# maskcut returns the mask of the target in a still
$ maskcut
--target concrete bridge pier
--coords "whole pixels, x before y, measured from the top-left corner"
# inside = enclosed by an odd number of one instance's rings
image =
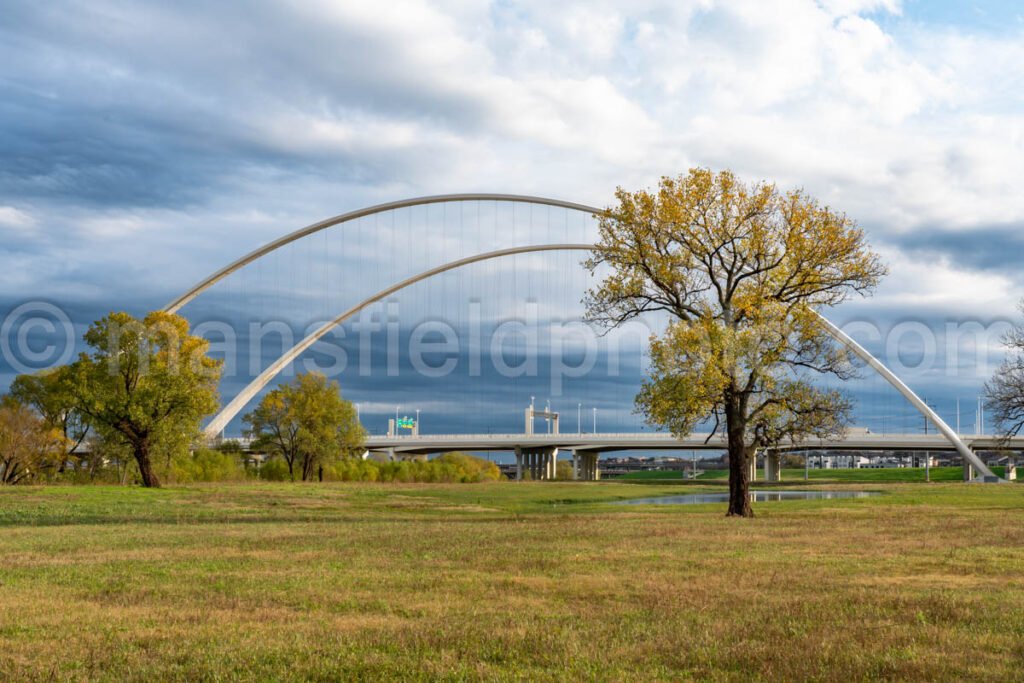
[[[968,482],[973,481],[976,475],[974,466],[970,462],[965,459],[963,463],[963,481]]]
[[[778,451],[770,450],[765,453],[764,464],[766,482],[777,482],[781,481],[781,455]]]
[[[555,476],[558,449],[553,447],[525,449],[517,446],[515,450],[516,464],[516,481],[524,479],[524,471],[529,473],[532,480],[553,480]]]
[[[595,481],[600,478],[599,461],[599,451],[576,449],[573,453],[573,471],[575,480],[590,481]]]

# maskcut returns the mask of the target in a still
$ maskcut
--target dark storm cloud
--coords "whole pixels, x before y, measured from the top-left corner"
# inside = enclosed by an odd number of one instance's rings
[[[886,239],[906,253],[930,260],[941,258],[958,267],[975,270],[994,270],[1013,276],[1019,279],[1024,265],[1024,224],[1008,224],[975,227],[968,230],[954,230],[938,227],[924,227],[907,234],[891,236]]]
[[[457,92],[422,77],[399,44],[389,43],[389,38],[341,23],[320,20],[312,14],[256,3],[243,11],[220,4],[199,3],[190,9],[181,4],[130,6],[90,3],[16,3],[5,15],[0,38],[0,118],[0,197],[40,198],[106,206],[188,206],[227,189],[256,169],[273,174],[322,175],[337,179],[376,183],[426,161],[421,155],[373,154],[368,148],[327,150],[289,145],[287,130],[266,134],[276,117],[313,112],[328,118],[367,115],[473,127],[482,112],[479,102],[466,92]]]

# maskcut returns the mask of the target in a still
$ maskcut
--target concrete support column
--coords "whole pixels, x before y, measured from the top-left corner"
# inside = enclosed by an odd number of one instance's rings
[[[517,467],[519,463],[519,453],[525,461],[525,466],[532,480],[537,481],[554,479],[556,475],[557,457],[558,448],[532,448],[524,449],[520,446],[517,450]]]
[[[963,463],[963,480],[966,482],[972,481],[975,477],[975,470],[973,465],[969,461],[965,459]]]
[[[781,481],[781,454],[777,451],[766,451],[765,456],[765,481],[772,482],[776,482]]]
[[[522,481],[523,475],[523,453],[521,447],[516,447],[515,450],[516,472],[516,481]]]
[[[576,450],[574,454],[576,469],[576,477],[581,480],[586,481],[595,481],[600,478],[599,465],[599,451]]]
[[[572,458],[572,478],[574,481],[579,480],[579,457],[577,451],[573,451]]]
[[[1016,481],[1017,477],[1017,473],[1016,464],[1012,460],[1008,459],[1004,476],[1005,479],[1009,481]]]
[[[748,464],[748,475],[749,481],[755,481],[757,478],[757,454],[756,449],[751,456],[750,462]]]
[[[584,481],[593,481],[599,479],[599,469],[598,464],[599,452],[579,449],[574,451],[574,478]]]

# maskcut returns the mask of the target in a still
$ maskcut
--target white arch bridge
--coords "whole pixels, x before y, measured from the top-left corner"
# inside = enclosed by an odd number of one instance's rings
[[[331,331],[373,304],[415,284],[445,273],[483,262],[539,252],[593,251],[592,235],[568,228],[568,217],[565,228],[549,232],[560,233],[554,240],[546,241],[550,236],[514,235],[496,229],[492,237],[497,244],[454,259],[440,258],[417,272],[408,273],[348,304],[304,338],[285,350],[222,408],[205,427],[205,435],[215,437],[284,369]],[[205,278],[166,306],[165,311],[175,313],[230,275],[284,247],[336,226],[346,227],[385,213],[460,202],[488,202],[550,207],[593,217],[603,213],[602,209],[572,202],[533,196],[477,193],[432,196],[385,203],[332,217],[283,236],[245,255]],[[531,437],[538,443],[525,443],[521,434],[502,437],[418,437],[418,442],[405,436],[390,440],[371,436],[371,447],[418,452],[450,450],[515,450],[530,453],[548,452],[552,448],[571,448],[590,453],[607,450],[666,448],[723,448],[720,439],[697,435],[681,440],[665,435],[633,434],[626,435],[590,435],[578,443],[563,434],[552,442],[549,435]],[[989,446],[988,442],[968,443],[894,373],[838,327],[819,314],[820,325],[833,339],[858,357],[896,389],[940,433],[931,437],[887,436],[872,435],[870,446],[880,449],[908,448],[911,443],[922,450],[953,450],[977,472],[982,481],[1000,481],[972,450],[971,446]],[[828,443],[827,448],[866,448],[869,444],[860,437]],[[472,233],[479,239],[481,232]]]

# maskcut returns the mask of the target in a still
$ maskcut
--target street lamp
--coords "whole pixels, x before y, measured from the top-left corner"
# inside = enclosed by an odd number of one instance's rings
[[[597,409],[595,406],[593,409],[593,433],[596,434],[597,432],[596,423],[597,413]]]
[[[581,427],[581,410],[582,404],[578,402],[578,427],[577,432],[578,434],[582,434]]]

